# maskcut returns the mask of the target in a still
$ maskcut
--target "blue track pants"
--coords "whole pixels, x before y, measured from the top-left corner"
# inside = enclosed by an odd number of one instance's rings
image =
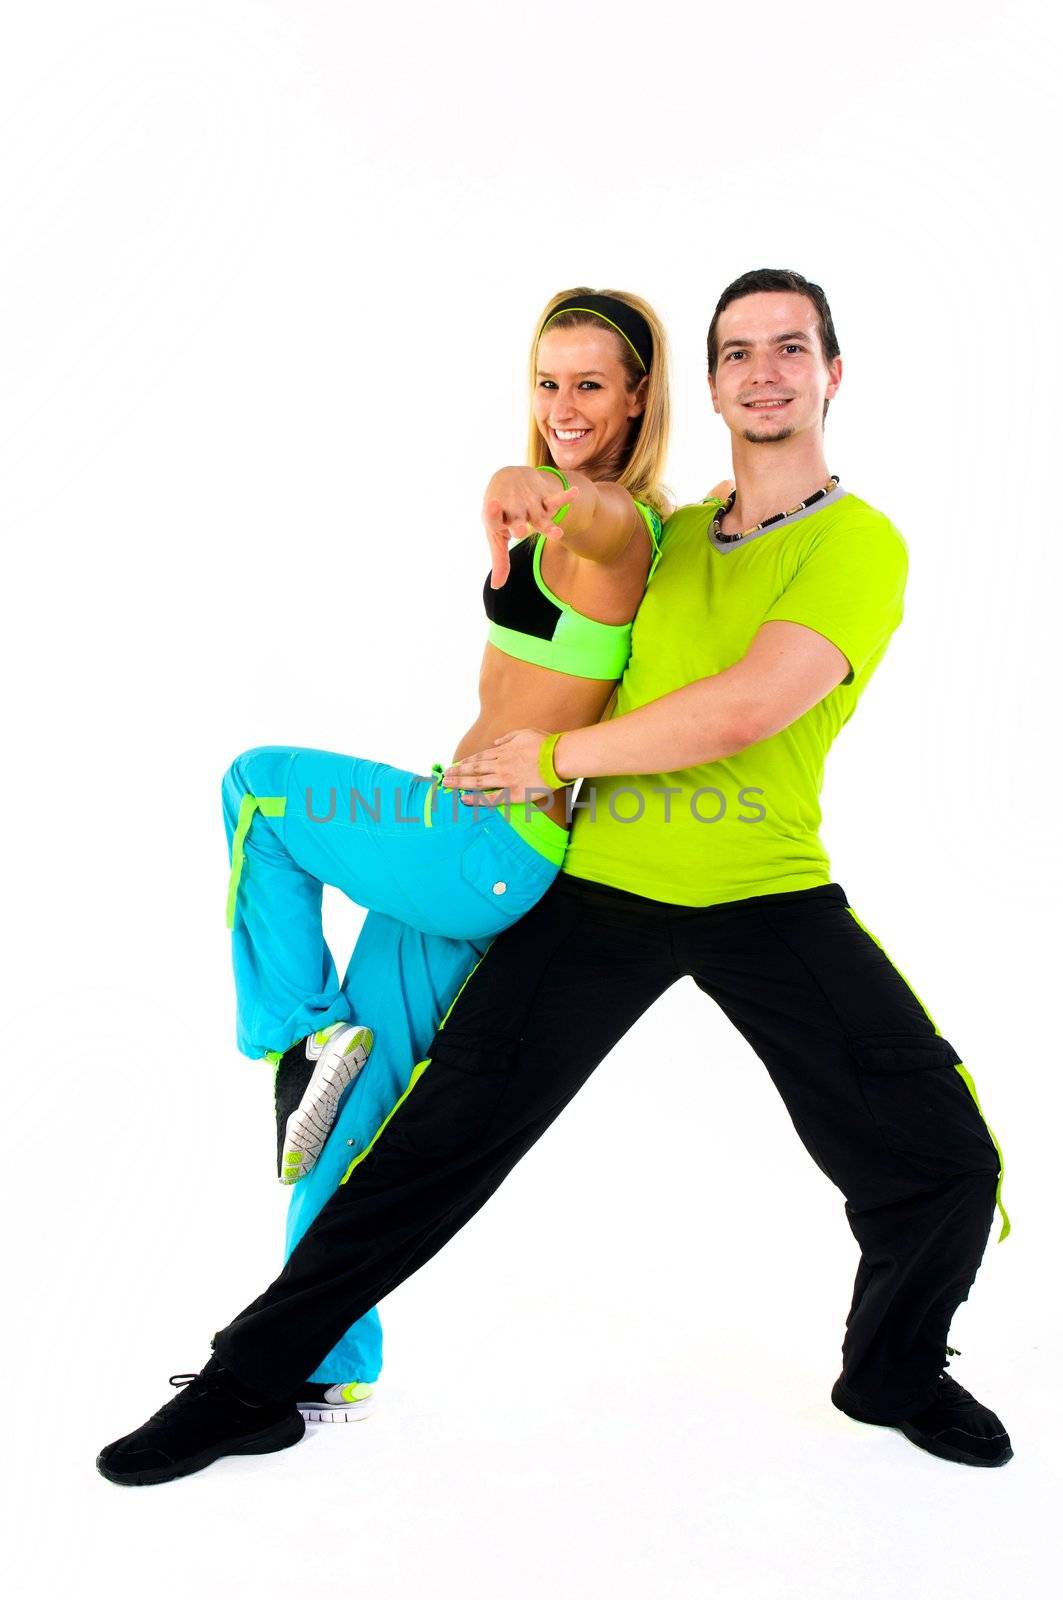
[[[358,1154],[365,1148],[401,1096],[456,993],[493,938],[532,908],[551,885],[563,856],[567,833],[542,814],[467,807],[433,779],[346,754],[269,745],[242,753],[222,779],[223,809],[232,865],[229,907],[237,1001],[237,1046],[253,1060],[281,1050],[334,1021],[359,1021],[375,1031],[373,1052],[340,1109],[336,1124],[313,1171],[293,1188],[288,1217],[286,1255],[290,1254]],[[374,1382],[381,1367],[381,1329],[375,1307],[349,1329],[312,1375],[314,1383]],[[323,935],[320,904],[326,882],[369,910],[342,983]]]

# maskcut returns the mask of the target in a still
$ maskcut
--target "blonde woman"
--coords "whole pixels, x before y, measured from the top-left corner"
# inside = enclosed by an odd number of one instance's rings
[[[294,1186],[286,1231],[288,1254],[400,1099],[435,1030],[488,943],[541,899],[561,865],[567,843],[566,794],[547,791],[514,793],[511,804],[470,808],[443,784],[441,765],[431,778],[357,757],[291,747],[261,747],[238,756],[223,781],[224,812],[232,859],[229,904],[240,1052],[275,1062],[279,1177]],[[601,717],[627,661],[632,620],[657,560],[662,517],[669,509],[661,483],[670,419],[664,330],[650,306],[632,294],[579,289],[554,296],[537,321],[532,347],[529,465],[502,468],[490,479],[483,506],[493,568],[483,590],[489,632],[479,678],[480,715],[455,746],[455,761],[514,727],[578,728]],[[375,1309],[354,1325],[314,1373],[299,1406],[313,1420],[350,1420],[367,1414],[381,1363],[381,1325]],[[369,910],[342,984],[322,934],[321,895],[326,882]]]

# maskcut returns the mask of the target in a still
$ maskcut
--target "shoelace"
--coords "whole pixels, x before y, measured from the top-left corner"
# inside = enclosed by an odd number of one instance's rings
[[[170,1385],[180,1391],[180,1395],[175,1397],[175,1401],[183,1395],[188,1387],[201,1378],[201,1373],[182,1373],[171,1376],[169,1380]],[[169,1407],[175,1403],[171,1400],[161,1407],[149,1418],[149,1422],[168,1419],[171,1415]],[[209,1385],[209,1377],[204,1381],[203,1388]]]
[[[974,1404],[973,1400],[951,1375],[948,1371],[942,1370],[938,1375],[939,1390],[937,1403],[949,1405],[964,1404]],[[946,1358],[960,1356],[962,1352],[946,1345]],[[947,1358],[944,1364],[945,1369],[951,1365]]]
[[[230,1375],[220,1369],[207,1372],[174,1374],[169,1379],[169,1384],[180,1392],[178,1398],[195,1385],[197,1391],[190,1396],[190,1404],[204,1398],[213,1391],[220,1392],[243,1408],[256,1407],[268,1402],[263,1399],[252,1399],[243,1394],[233,1392]]]
[[[171,1375],[169,1384],[180,1392],[176,1398],[184,1397],[189,1390],[193,1391],[188,1396],[190,1403],[203,1398],[212,1390],[217,1388],[219,1381],[218,1373],[207,1373],[197,1372]]]

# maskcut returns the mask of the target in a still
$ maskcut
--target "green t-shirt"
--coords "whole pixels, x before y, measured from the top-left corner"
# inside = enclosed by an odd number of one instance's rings
[[[831,882],[829,858],[819,839],[820,796],[826,752],[853,711],[902,616],[908,554],[904,539],[886,517],[838,486],[819,504],[729,545],[711,540],[707,533],[720,502],[713,500],[679,509],[665,525],[661,561],[635,618],[630,659],[620,685],[613,715],[622,715],[692,682],[717,674],[742,659],[763,622],[778,619],[800,623],[826,636],[845,654],[852,670],[830,694],[781,732],[722,760],[668,773],[584,780],[577,802],[564,872],[665,902],[698,907]],[[594,789],[593,810],[583,809]]]

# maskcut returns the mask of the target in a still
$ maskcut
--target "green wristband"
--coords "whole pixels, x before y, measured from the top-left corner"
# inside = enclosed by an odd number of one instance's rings
[[[563,472],[551,465],[544,465],[537,466],[536,470],[553,473],[561,482],[566,492],[571,486]],[[568,503],[559,509],[552,519],[553,523],[560,524],[567,515],[569,508]]]
[[[545,739],[540,747],[538,758],[539,773],[545,785],[553,791],[567,786],[572,780],[565,780],[557,774],[554,764],[554,752],[556,745],[563,733],[558,732],[550,735]]]

